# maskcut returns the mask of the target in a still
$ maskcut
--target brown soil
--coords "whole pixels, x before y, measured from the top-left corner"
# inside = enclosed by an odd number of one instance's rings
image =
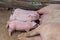
[[[6,23],[11,13],[11,11],[1,10],[0,11],[0,40],[17,40],[17,35],[18,33],[17,32],[15,33],[11,36],[8,35],[8,29],[6,27]]]

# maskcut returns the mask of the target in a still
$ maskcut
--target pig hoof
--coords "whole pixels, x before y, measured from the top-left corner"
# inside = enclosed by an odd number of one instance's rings
[[[9,30],[9,36],[12,36],[12,32],[13,31]]]
[[[12,36],[10,32],[9,35],[10,36]]]

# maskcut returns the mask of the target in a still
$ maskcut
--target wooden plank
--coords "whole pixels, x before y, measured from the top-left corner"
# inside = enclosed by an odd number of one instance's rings
[[[0,3],[0,7],[9,7],[7,8],[11,7],[9,8],[19,7],[25,9],[29,9],[34,10],[39,9],[43,6],[39,5],[38,6],[34,5],[30,5],[29,2],[20,1],[14,0],[11,1],[13,2],[2,2]]]
[[[17,7],[25,9],[29,9],[34,10],[39,9],[45,6],[45,3],[49,2],[47,3],[54,4],[60,4],[60,1],[50,1],[48,2],[48,0],[33,0],[37,2],[38,2],[38,1],[42,3],[42,5],[30,5],[28,1],[27,3],[28,0],[24,1],[26,0],[20,1],[22,0],[9,0],[11,1],[7,0],[0,0],[0,7],[5,7],[12,8]],[[30,0],[30,1],[31,1],[32,0]]]
[[[53,4],[60,4],[60,1],[51,1],[48,3]]]
[[[52,1],[60,1],[60,0],[49,0]]]
[[[47,2],[49,0],[21,0],[19,1],[31,2]]]

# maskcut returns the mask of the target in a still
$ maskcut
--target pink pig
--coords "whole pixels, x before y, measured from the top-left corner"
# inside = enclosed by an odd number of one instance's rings
[[[9,35],[11,35],[11,32],[15,30],[25,30],[25,31],[29,31],[30,29],[35,27],[36,23],[34,22],[34,20],[36,20],[39,19],[39,14],[37,13],[37,11],[23,10],[23,9],[19,9],[20,8],[16,9],[13,11],[13,14],[10,17],[7,23],[7,26],[6,27],[8,27],[9,24],[9,31],[8,32],[9,32]],[[33,22],[32,22],[33,21]]]
[[[31,21],[39,19],[39,13],[38,15],[37,11],[33,11],[20,9],[18,8],[19,9],[15,9],[13,12],[13,14],[10,18],[10,20],[14,20],[14,19],[22,21]]]
[[[14,21],[8,22],[9,28],[8,33],[9,31],[9,35],[11,35],[11,32],[15,30],[23,30],[28,31],[32,28],[37,27],[35,25],[37,24],[35,22],[31,22],[27,21],[28,22],[23,22],[15,20]]]

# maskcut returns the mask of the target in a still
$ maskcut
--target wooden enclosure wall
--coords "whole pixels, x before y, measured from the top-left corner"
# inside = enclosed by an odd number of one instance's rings
[[[0,7],[9,8],[17,8],[17,7],[25,9],[30,9],[35,10],[36,9],[40,9],[40,8],[45,6],[45,2],[46,3],[50,1],[50,3],[60,3],[59,0],[0,0]],[[30,5],[29,2],[41,2],[43,4],[41,5]],[[56,2],[57,1],[59,2]]]

